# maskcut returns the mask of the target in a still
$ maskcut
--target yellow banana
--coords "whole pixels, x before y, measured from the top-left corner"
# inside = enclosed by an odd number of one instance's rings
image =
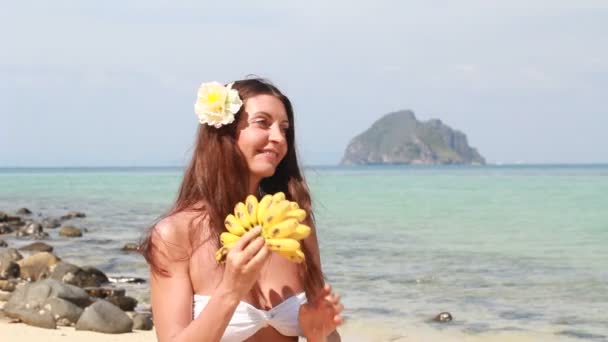
[[[243,228],[247,231],[251,228],[251,224],[249,218],[248,218],[245,204],[242,202],[240,202],[235,205],[234,212],[236,217]]]
[[[241,236],[246,233],[245,229],[243,228],[238,220],[234,215],[230,214],[226,217],[226,218],[224,222],[226,229],[231,233],[238,236]]]
[[[263,220],[264,216],[266,212],[270,207],[272,203],[272,195],[267,194],[259,201],[257,215],[257,220],[258,224],[261,224]]]
[[[295,263],[300,263],[304,261],[305,260],[305,256],[302,250],[297,250],[294,252],[281,252],[283,251],[276,252],[280,255]]]
[[[258,201],[256,197],[252,195],[249,195],[246,199],[245,203],[246,207],[246,212],[250,223],[252,227],[256,226],[258,223],[257,215],[258,207]]]
[[[271,207],[265,214],[261,223],[264,228],[268,229],[284,219],[287,212],[289,208],[289,201],[283,201],[278,203],[274,203]]]
[[[273,226],[266,229],[266,232],[269,238],[282,238],[286,237],[295,232],[297,227],[299,223],[297,219],[292,218],[280,222]]]
[[[285,217],[290,218],[294,218],[301,222],[305,220],[306,216],[307,215],[305,210],[301,209],[290,209],[285,215]],[[290,202],[293,203],[295,202]]]
[[[225,246],[224,246],[217,250],[217,251],[215,255],[216,260],[219,262],[224,262],[227,254],[228,254],[229,250],[229,248]]]
[[[296,240],[300,240],[304,239],[309,236],[311,232],[311,228],[307,225],[299,224],[296,228],[294,232],[293,232],[287,237]]]
[[[223,246],[229,246],[231,247],[233,243],[234,243],[240,239],[240,236],[238,236],[228,232],[224,232],[220,234],[220,241]]]
[[[280,251],[287,252],[294,252],[300,249],[300,243],[293,239],[285,238],[280,239],[266,239],[266,244],[270,250],[278,252]]]
[[[228,232],[222,232],[219,237],[221,246],[215,253],[215,257],[218,262],[225,262],[227,254],[237,241],[248,231],[257,226],[262,226],[262,235],[268,248],[295,263],[301,263],[306,260],[299,241],[310,235],[312,228],[300,223],[306,219],[308,213],[295,202],[288,201],[284,192],[278,192],[273,195],[267,194],[260,201],[253,195],[248,195],[244,202],[237,203],[234,208],[234,214],[228,214],[223,222]]]
[[[282,192],[277,192],[272,196],[272,200],[273,204],[277,204],[278,203],[286,200],[285,194]]]

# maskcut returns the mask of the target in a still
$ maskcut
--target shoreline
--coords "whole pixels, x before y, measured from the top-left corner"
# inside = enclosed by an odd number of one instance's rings
[[[421,327],[411,327],[406,335],[399,335],[386,328],[370,328],[367,322],[358,322],[351,324],[347,323],[338,329],[344,342],[366,342],[389,341],[393,342],[404,341],[445,341],[468,342],[532,342],[541,341],[572,342],[581,341],[581,339],[547,333],[518,331],[506,331],[469,334],[457,331],[432,329]],[[0,322],[0,341],[36,342],[40,341],[51,342],[78,342],[82,341],[93,342],[145,342],[156,341],[155,330],[145,331],[136,330],[130,333],[118,334],[106,334],[89,331],[78,331],[71,327],[59,327],[55,329],[47,329],[31,326],[21,323],[12,323],[5,317],[1,317]],[[307,341],[301,337],[299,341]]]

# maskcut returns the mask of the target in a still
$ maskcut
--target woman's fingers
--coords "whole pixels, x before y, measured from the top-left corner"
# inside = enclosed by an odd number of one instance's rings
[[[231,249],[232,250],[239,251],[245,249],[246,246],[257,237],[260,235],[261,229],[260,227],[255,227],[245,234],[235,243]]]
[[[265,241],[262,237],[258,237],[250,243],[243,249],[241,253],[241,257],[243,261],[245,264],[249,262],[260,250],[262,248],[265,246]]]
[[[334,305],[339,303],[341,299],[341,298],[339,294],[331,294],[327,296],[326,295],[325,299]]]
[[[331,294],[331,287],[330,285],[326,283],[322,289],[317,293],[315,295],[313,300],[310,301],[313,302],[317,302],[320,300],[324,299],[329,295]]]
[[[258,268],[259,269],[266,260],[267,260],[271,253],[269,249],[264,245],[258,250],[258,251],[249,261],[246,266],[247,270],[254,269]]]

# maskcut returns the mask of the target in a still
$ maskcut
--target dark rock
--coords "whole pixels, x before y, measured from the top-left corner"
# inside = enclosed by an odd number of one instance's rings
[[[65,215],[61,216],[61,220],[66,220],[76,218],[82,218],[86,217],[85,213],[80,212],[76,211],[73,211],[69,212]]]
[[[49,238],[49,234],[45,232],[41,232],[41,233],[29,236],[30,237],[33,239],[40,240],[47,239]],[[21,232],[19,230],[16,235],[18,237],[28,236]]]
[[[10,224],[6,223],[0,223],[0,234],[8,234],[13,232],[14,230]]]
[[[138,252],[139,250],[139,245],[136,243],[128,243],[124,245],[121,250],[127,252]]]
[[[29,222],[22,226],[17,233],[17,236],[27,236],[44,237],[45,235],[43,228],[41,224],[36,222]]]
[[[121,310],[126,311],[134,311],[135,307],[137,306],[138,302],[137,300],[131,297],[122,295],[124,296],[109,296],[104,299],[107,300],[107,301],[119,307]]]
[[[452,315],[448,312],[442,312],[440,313],[434,317],[434,321],[443,323],[452,321],[453,320]]]
[[[6,279],[15,278],[19,277],[20,271],[20,267],[17,260],[20,260],[21,256],[14,248],[10,248],[5,251],[0,252],[0,279]]]
[[[42,309],[28,309],[22,308],[17,310],[16,310],[9,313],[5,311],[8,317],[19,319],[22,322],[32,326],[49,329],[56,329],[56,323],[52,315],[48,310]]]
[[[84,289],[87,293],[89,296],[103,299],[107,297],[117,297],[124,296],[126,292],[125,289],[120,288],[102,287],[85,287]]]
[[[52,228],[57,228],[61,226],[61,220],[56,218],[46,218],[42,220],[42,224],[43,228],[54,229]]]
[[[98,286],[102,284],[108,283],[109,281],[107,277],[103,272],[96,268],[91,266],[83,266],[81,268],[83,272],[81,284],[79,286],[83,287]]]
[[[103,272],[93,267],[86,266],[81,268],[75,265],[64,262],[59,262],[51,269],[50,278],[54,279],[61,282],[85,288],[86,287],[97,287],[105,283],[108,283],[108,278]]]
[[[59,234],[60,236],[71,237],[82,237],[82,233],[81,229],[71,226],[64,226],[59,229]]]
[[[20,266],[15,262],[10,260],[6,257],[0,255],[0,280],[2,280],[19,277],[20,273]]]
[[[50,297],[44,302],[43,307],[47,310],[51,312],[52,316],[59,325],[69,326],[76,323],[84,310],[78,306],[73,303],[66,300],[55,297]]]
[[[1,240],[0,241],[0,247],[6,247],[9,245],[5,242],[7,241]]]
[[[133,329],[136,330],[152,330],[152,329],[154,325],[152,320],[152,316],[149,314],[137,313],[132,317],[133,323]]]
[[[29,215],[33,213],[27,208],[20,208],[20,209],[16,211],[17,215]]]
[[[116,306],[104,300],[100,299],[93,304],[86,308],[76,324],[76,330],[86,330],[107,333],[122,333],[131,332],[133,327],[133,322],[130,317]]]
[[[91,303],[91,299],[83,289],[68,284],[64,284],[52,279],[44,279],[46,280],[31,283],[27,283],[19,287],[15,290],[3,309],[6,313],[22,308],[29,309],[33,308],[38,309],[42,308],[47,299],[55,297],[66,300],[80,307],[85,307]]]
[[[35,254],[18,261],[20,268],[20,277],[25,280],[31,281],[35,281],[47,278],[51,273],[51,267],[58,263],[61,260],[53,254],[46,252],[41,252],[36,254]]]
[[[9,215],[6,213],[2,211],[0,211],[0,223],[6,221]]]
[[[84,290],[77,287],[61,283],[51,279],[47,279],[42,281],[26,284],[17,288],[12,294],[4,306],[3,310],[8,317],[18,319],[28,324],[46,328],[56,328],[56,316],[62,318],[73,318],[80,310],[74,309],[72,305],[83,307],[90,304],[90,299]],[[68,301],[70,304],[64,303],[58,300]]]
[[[75,265],[62,261],[61,261],[53,267],[49,278],[54,279],[58,281],[72,285],[79,286],[82,282],[81,280],[82,272],[81,268]]]
[[[41,242],[35,242],[20,248],[18,250],[27,251],[49,252],[53,252],[53,247],[45,243]]]
[[[21,218],[22,217],[16,216],[7,216],[5,220],[5,222],[6,222],[12,225],[21,225],[23,222]]]

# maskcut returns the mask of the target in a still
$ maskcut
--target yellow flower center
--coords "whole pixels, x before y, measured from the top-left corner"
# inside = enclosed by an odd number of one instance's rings
[[[214,92],[210,92],[208,95],[207,101],[210,103],[212,103],[218,101],[220,97],[220,95],[218,91],[212,91]]]
[[[206,101],[208,106],[212,111],[217,112],[221,112],[223,109],[223,105],[224,99],[222,91],[222,89],[214,88],[216,89],[210,89],[208,93],[206,95]]]

